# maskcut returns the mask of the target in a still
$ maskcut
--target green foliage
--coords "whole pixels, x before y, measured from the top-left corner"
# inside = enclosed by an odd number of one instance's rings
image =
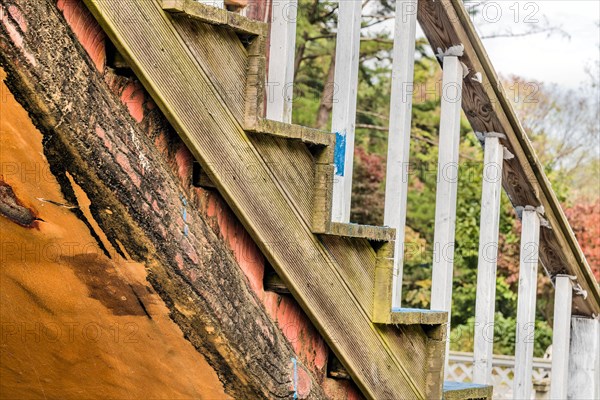
[[[493,328],[494,334],[494,354],[514,354],[516,346],[516,332],[517,326],[515,317],[508,317],[497,311],[495,316],[495,320]],[[473,316],[464,324],[453,326],[450,336],[450,346],[451,350],[462,351],[473,351],[474,339],[474,329],[475,323]],[[547,321],[536,320],[533,337],[529,335],[530,330],[526,328],[523,340],[533,340],[534,346],[534,357],[543,357],[547,348],[552,344],[552,330]],[[491,334],[491,328],[485,331],[486,335]]]
[[[409,184],[403,293],[403,304],[408,307],[428,308],[430,300],[433,232],[437,176],[438,138],[440,107],[439,90],[441,78],[439,64],[427,49],[426,40],[418,39],[415,57],[415,88],[412,117]],[[356,148],[351,221],[359,223],[381,225],[383,221],[383,210],[391,77],[391,33],[381,29],[363,29],[361,43],[356,128]],[[453,335],[458,335],[451,345],[454,350],[472,350],[472,334],[463,334],[472,326],[475,307],[483,150],[463,117],[461,127],[458,199],[457,208],[453,304],[452,315]],[[333,98],[326,96],[327,79],[335,52],[336,3],[300,0],[296,61],[297,65],[295,99],[293,117],[295,123],[310,126],[320,125],[327,127]],[[497,280],[496,334],[495,351],[501,354],[513,354],[515,345],[516,293],[520,225],[508,198],[502,194],[500,224],[500,255]],[[390,16],[393,8],[388,1],[369,2],[369,18],[363,19],[363,26],[376,25]],[[550,326],[545,322],[537,322],[535,355],[541,356],[550,342]],[[547,172],[555,183],[559,197],[564,198],[566,192],[563,176],[551,163],[546,163]],[[549,315],[545,310],[551,304],[548,286],[543,286],[539,320],[547,320]],[[325,119],[318,121],[323,110]]]

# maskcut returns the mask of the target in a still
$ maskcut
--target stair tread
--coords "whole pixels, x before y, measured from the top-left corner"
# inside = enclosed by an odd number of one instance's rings
[[[469,383],[446,381],[444,381],[443,388],[443,400],[476,399],[491,399],[492,395],[493,387],[488,385]]]
[[[383,323],[390,324],[412,325],[416,324],[433,325],[438,325],[446,323],[448,319],[448,313],[443,311],[430,310],[426,309],[404,308],[392,308],[388,321]]]
[[[269,27],[266,23],[254,20],[233,12],[210,5],[200,3],[193,0],[163,0],[162,5],[163,10],[177,14],[185,14],[191,18],[196,19],[209,24],[225,26],[239,33],[247,34],[257,36],[266,36]]]
[[[374,241],[391,241],[395,240],[396,230],[393,228],[382,226],[360,225],[362,224],[332,222],[328,224],[325,232],[318,232],[327,235],[336,235],[357,238],[362,238]]]
[[[256,126],[246,129],[251,132],[268,134],[274,136],[301,141],[305,143],[324,146],[333,146],[335,143],[335,135],[329,132],[294,124],[290,124],[282,122],[266,119],[261,119],[257,121]]]

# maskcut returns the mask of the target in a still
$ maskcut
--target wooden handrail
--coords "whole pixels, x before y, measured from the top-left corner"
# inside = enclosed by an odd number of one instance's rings
[[[600,289],[583,254],[530,142],[501,86],[499,79],[474,28],[467,11],[460,0],[420,0],[417,18],[432,47],[445,49],[461,43],[464,47],[464,56],[460,59],[469,69],[469,74],[465,79],[463,89],[463,109],[473,129],[480,132],[503,132],[508,138],[502,142],[515,156],[514,160],[504,162],[503,186],[514,206],[543,206],[550,228],[542,228],[540,235],[540,259],[547,272],[552,276],[566,273],[576,276],[576,281],[587,293],[587,297],[573,295],[573,314],[589,316],[600,314]],[[476,73],[481,74],[481,82],[472,79]]]

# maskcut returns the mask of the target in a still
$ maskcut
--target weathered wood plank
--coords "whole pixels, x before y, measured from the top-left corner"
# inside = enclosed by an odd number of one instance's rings
[[[374,241],[393,241],[395,237],[395,229],[386,227],[365,225],[346,223],[338,223],[334,222],[329,224],[327,231],[322,233],[328,235],[333,235],[356,238],[362,238]]]
[[[444,382],[443,400],[492,400],[492,395],[493,387],[479,384],[447,382]]]
[[[588,293],[586,300],[578,296],[574,298],[573,311],[585,315],[600,314],[600,289],[570,228],[567,220],[524,131],[520,125],[480,40],[461,1],[455,0],[419,0],[418,20],[431,45],[435,49],[462,43],[465,47],[464,55],[461,59],[471,71],[465,80],[463,88],[463,109],[474,130],[482,132],[500,132],[507,135],[507,140],[502,143],[515,155],[515,159],[505,163],[503,174],[503,185],[514,206],[543,205],[552,230],[542,229],[540,236],[540,258],[546,270],[552,275],[566,272],[577,276],[577,280]],[[481,72],[483,79],[483,84],[470,79],[475,72]]]
[[[333,191],[332,221],[345,223],[350,221],[354,144],[358,79],[362,3],[358,1],[340,1],[338,12],[338,29],[336,39],[336,46],[334,84],[337,89],[332,110],[332,121],[331,130],[336,133],[336,167]]]
[[[128,60],[139,78],[213,180],[221,193],[300,304],[335,352],[365,395],[370,398],[424,398],[428,395],[423,383],[415,382],[411,368],[420,359],[424,362],[426,354],[411,353],[413,359],[408,359],[399,341],[411,339],[424,340],[417,330],[390,330],[377,328],[370,321],[370,312],[359,304],[339,272],[342,267],[335,262],[312,233],[309,225],[304,222],[240,125],[221,99],[206,73],[175,33],[171,20],[165,15],[157,1],[146,1],[133,4],[114,0],[85,0],[87,4],[113,41]],[[255,166],[256,179],[251,180],[243,179],[241,174],[249,165]],[[128,12],[127,22],[118,17]],[[131,19],[145,22],[132,25]]]
[[[497,137],[486,137],[485,142],[485,148],[481,207],[477,285],[475,320],[473,374],[473,382],[481,384],[492,384],[493,338],[489,334],[493,329],[496,299],[496,279],[499,225],[501,205],[500,201],[502,177],[503,155],[503,148]]]
[[[384,212],[384,225],[396,228],[394,267],[393,297],[390,307],[401,307],[404,250],[408,181],[408,166],[409,159],[412,107],[412,95],[414,75],[414,64],[416,29],[417,0],[402,0],[396,2],[391,94],[386,176]]]
[[[391,257],[394,245],[390,242],[380,245],[376,253],[368,240],[338,236],[329,236],[325,235],[321,237],[326,248],[343,268],[339,271],[348,284],[359,302],[366,308],[373,310],[375,300],[373,296],[382,294],[374,284],[379,256]],[[379,325],[380,329],[390,333],[387,337],[398,353],[401,358],[407,358],[414,357],[418,358],[425,357],[433,362],[423,365],[411,371],[413,379],[420,384],[425,384],[430,398],[440,398],[435,394],[441,391],[442,371],[436,369],[437,365],[429,357],[433,354],[438,358],[443,358],[443,352],[437,352],[437,341],[430,339],[424,340],[432,334],[425,332],[423,325],[418,325],[393,326]],[[388,296],[385,302],[385,312],[390,313],[389,304],[391,297],[391,267],[388,267],[390,272],[387,278],[386,285]],[[398,335],[391,334],[397,327],[407,334]]]
[[[515,400],[531,398],[533,369],[533,351],[535,327],[537,284],[537,279],[539,252],[540,217],[534,208],[523,210],[522,219],[518,295],[515,356],[515,370],[513,388],[513,396]]]
[[[266,36],[268,26],[266,23],[250,19],[239,14],[228,11],[222,7],[217,7],[213,4],[209,4],[214,0],[207,0],[204,3],[193,0],[162,0],[162,8],[170,13],[183,15],[188,18],[209,24],[223,26],[235,32],[251,35],[259,36]]]
[[[568,387],[565,398],[570,400],[585,399],[600,399],[600,320],[575,316],[574,315],[571,319],[571,328],[569,352]]]
[[[222,27],[197,22],[181,14],[174,14],[175,26],[179,34],[199,63],[202,63],[210,78],[217,88],[221,97],[238,120],[243,120],[245,111],[245,92],[246,88],[244,83],[248,74],[249,62],[248,52],[242,45],[236,34]],[[228,68],[221,68],[225,64]]]
[[[310,223],[313,212],[313,200],[311,196],[311,191],[305,188],[315,187],[317,168],[313,161],[313,157],[305,144],[299,141],[268,135],[249,133],[249,138],[281,187],[306,223]],[[257,176],[254,171],[256,167],[253,165],[248,167],[248,179],[256,180]]]
[[[439,150],[436,195],[434,243],[434,250],[432,272],[431,309],[445,311],[450,315],[451,306],[456,213],[460,132],[460,112],[463,71],[458,56],[444,56],[443,86],[439,135]]]
[[[570,276],[566,275],[557,275],[555,283],[555,299],[553,321],[552,367],[551,374],[550,399],[567,399],[569,360],[569,349],[571,326],[571,311],[572,295],[573,289]]]
[[[326,146],[335,146],[335,136],[331,133],[303,126],[286,123],[267,119],[260,119],[255,126],[248,130],[249,132],[264,134],[300,141],[307,144]]]
[[[268,76],[267,107],[266,114],[269,119],[291,124],[293,100],[294,61],[296,36],[297,0],[272,1]]]

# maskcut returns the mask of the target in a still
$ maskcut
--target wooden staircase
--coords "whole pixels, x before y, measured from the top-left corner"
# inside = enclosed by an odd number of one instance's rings
[[[491,386],[443,383],[449,312],[399,308],[402,254],[406,187],[402,187],[402,173],[388,169],[390,196],[386,193],[386,223],[399,229],[346,223],[348,179],[337,176],[333,155],[352,160],[352,147],[336,148],[336,134],[282,122],[291,120],[291,99],[275,99],[282,112],[269,112],[277,121],[265,117],[266,103],[266,57],[267,25],[219,8],[191,0],[148,0],[130,3],[117,0],[83,0],[202,167],[203,177],[223,196],[277,273],[269,277],[272,288],[293,295],[336,354],[335,375],[352,378],[367,399],[491,399]],[[522,247],[532,243],[536,250],[530,263],[521,262],[521,270],[535,275],[538,254],[547,271],[561,281],[572,279],[563,275],[565,269],[578,280],[580,289],[591,295],[573,298],[573,314],[597,315],[600,292],[534,153],[498,84],[498,80],[459,0],[405,0],[397,2],[397,18],[409,16],[396,35],[404,64],[393,64],[400,83],[412,82],[411,50],[414,46],[414,25],[418,19],[433,48],[448,50],[439,56],[444,68],[444,84],[457,85],[460,102],[451,102],[443,98],[440,131],[440,165],[456,164],[461,106],[475,131],[482,132],[486,146],[485,162],[503,166],[502,178],[495,186],[484,183],[484,196],[489,196],[479,246],[496,240],[500,187],[501,183],[515,206],[524,208]],[[411,103],[398,104],[401,93],[392,89],[392,106],[401,116],[390,130],[390,159],[400,166],[408,163]],[[438,186],[435,244],[453,245],[456,183]],[[432,304],[442,310],[451,310],[452,260],[446,259],[433,266]],[[361,19],[357,4],[347,3],[339,17],[354,27],[337,33],[349,51],[356,51]],[[478,266],[478,303],[494,305],[495,265],[493,260]],[[491,343],[478,343],[476,335],[477,382],[490,382]],[[345,90],[344,120],[337,129],[352,128],[352,81]],[[494,308],[481,306],[475,318],[483,324],[493,322]],[[535,307],[520,305],[519,323],[531,322]],[[517,349],[524,367],[532,356],[531,347]],[[540,230],[539,210],[545,209],[548,229]],[[562,306],[566,322],[571,314],[571,296]],[[523,397],[527,397],[527,366],[522,374]],[[523,289],[535,301],[535,286]],[[398,13],[403,6],[412,7],[413,14]],[[293,39],[295,32],[284,26],[285,35]],[[570,295],[571,284],[560,291]]]
[[[203,169],[256,242],[285,285],[319,330],[343,366],[368,399],[430,399],[442,397],[442,389],[447,313],[408,309],[391,310],[392,269],[394,229],[331,222],[334,135],[316,130],[264,119],[265,55],[266,25],[226,11],[188,0],[125,2],[118,0],[85,0],[86,4],[199,162]]]

